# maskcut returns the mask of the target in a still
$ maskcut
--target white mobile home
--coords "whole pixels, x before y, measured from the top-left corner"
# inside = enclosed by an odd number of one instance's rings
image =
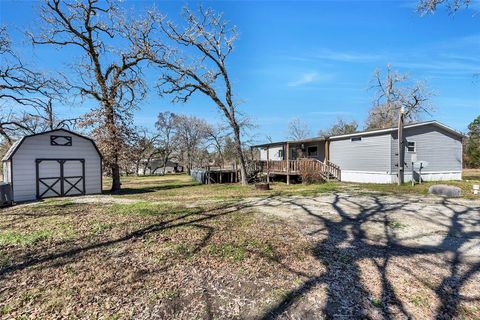
[[[59,129],[22,137],[8,151],[3,159],[3,171],[4,181],[11,185],[14,202],[33,200],[50,197],[92,194],[99,194],[102,190],[102,157],[95,143],[92,139],[65,129]]]
[[[269,161],[269,173],[295,175],[296,161],[300,159],[311,159],[319,162],[319,167],[331,170],[330,166],[336,169],[335,178],[343,181],[354,182],[379,183],[394,183],[398,181],[398,140],[397,136],[398,128],[383,129],[366,131],[343,135],[315,138],[298,141],[287,141],[258,145],[253,147],[260,149],[260,161]],[[403,145],[405,157],[404,166],[405,181],[410,181],[413,175],[417,181],[419,173],[423,181],[450,180],[459,180],[462,176],[462,135],[449,127],[436,121],[430,121],[405,125],[403,133]],[[278,165],[274,161],[288,161],[286,165]]]

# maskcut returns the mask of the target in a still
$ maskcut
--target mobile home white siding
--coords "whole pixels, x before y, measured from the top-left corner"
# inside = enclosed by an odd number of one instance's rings
[[[26,137],[13,155],[11,160],[12,166],[12,180],[14,201],[26,201],[36,199],[36,159],[85,159],[85,194],[96,194],[101,193],[101,157],[92,141],[86,138],[72,134],[67,131],[61,130],[57,130],[52,132]],[[50,138],[51,135],[59,135],[72,137],[72,146],[51,145]]]
[[[283,153],[284,148],[282,144],[278,146],[270,146],[268,149],[268,156],[269,160],[284,160]],[[260,151],[260,160],[265,161],[267,160],[267,148],[261,148]]]

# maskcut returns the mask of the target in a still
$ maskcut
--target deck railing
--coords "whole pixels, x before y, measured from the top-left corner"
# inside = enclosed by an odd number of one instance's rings
[[[258,161],[256,163],[256,169],[261,172],[273,174],[287,174],[296,175],[300,174],[304,170],[313,170],[318,171],[322,173],[326,179],[335,178],[333,179],[341,180],[341,171],[339,167],[333,163],[327,160],[325,163],[319,160],[312,158],[302,158],[304,159],[288,160],[280,160]]]

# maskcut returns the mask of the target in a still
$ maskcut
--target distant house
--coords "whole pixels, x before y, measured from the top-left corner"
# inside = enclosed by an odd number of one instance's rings
[[[159,159],[153,159],[148,162],[145,158],[141,163],[138,174],[141,175],[160,175],[164,173],[164,165],[163,160]],[[168,161],[165,167],[165,173],[178,173],[183,172],[183,167],[178,162]],[[145,164],[147,164],[146,169]]]
[[[389,128],[328,137],[321,137],[296,141],[288,141],[268,143],[254,146],[260,150],[260,161],[269,161],[269,173],[274,174],[284,174],[293,175],[297,174],[295,161],[299,159],[311,159],[319,162],[319,166],[328,166],[327,170],[331,168],[339,168],[336,176],[339,180],[351,182],[382,183],[394,183],[398,181],[398,128]],[[404,163],[405,181],[410,181],[413,173],[416,180],[420,170],[423,181],[446,180],[460,180],[462,176],[462,135],[449,127],[436,121],[429,121],[404,125],[404,141],[405,159]],[[288,160],[288,164],[280,165]]]

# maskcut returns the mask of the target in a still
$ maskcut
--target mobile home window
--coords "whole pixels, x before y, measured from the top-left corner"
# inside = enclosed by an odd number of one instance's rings
[[[283,156],[283,150],[278,150],[278,157],[283,159],[284,154]]]
[[[362,139],[362,137],[352,137],[351,140],[353,142],[357,141],[361,141]]]
[[[414,141],[408,141],[407,144],[407,151],[410,152],[416,152],[416,145]]]
[[[307,155],[310,156],[316,156],[318,151],[318,147],[316,146],[311,146],[307,148]]]

